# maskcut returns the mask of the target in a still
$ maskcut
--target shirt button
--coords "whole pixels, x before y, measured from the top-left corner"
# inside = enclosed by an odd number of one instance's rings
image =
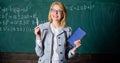
[[[61,46],[61,44],[58,45]]]
[[[62,52],[59,53],[62,54]]]
[[[60,39],[60,37],[57,38]]]
[[[63,61],[62,59],[61,62]]]

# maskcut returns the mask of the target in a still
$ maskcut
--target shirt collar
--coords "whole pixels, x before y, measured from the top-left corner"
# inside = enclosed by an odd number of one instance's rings
[[[50,25],[51,31],[55,32],[54,31],[53,29],[57,30],[58,31],[58,35],[59,35],[64,32],[64,28],[60,27],[57,29],[51,24]]]

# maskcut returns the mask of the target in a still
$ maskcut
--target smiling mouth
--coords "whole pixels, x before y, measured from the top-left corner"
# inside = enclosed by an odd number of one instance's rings
[[[58,18],[58,16],[53,16],[54,18]]]

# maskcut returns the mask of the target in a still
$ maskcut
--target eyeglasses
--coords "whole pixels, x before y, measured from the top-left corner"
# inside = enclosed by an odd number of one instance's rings
[[[52,12],[59,14],[62,14],[62,11],[61,10],[51,9],[51,13]]]

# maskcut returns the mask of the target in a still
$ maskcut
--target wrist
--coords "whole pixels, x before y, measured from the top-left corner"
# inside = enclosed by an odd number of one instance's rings
[[[40,35],[36,35],[36,37],[39,41],[41,39]]]
[[[75,47],[71,50],[75,52],[77,48]]]

